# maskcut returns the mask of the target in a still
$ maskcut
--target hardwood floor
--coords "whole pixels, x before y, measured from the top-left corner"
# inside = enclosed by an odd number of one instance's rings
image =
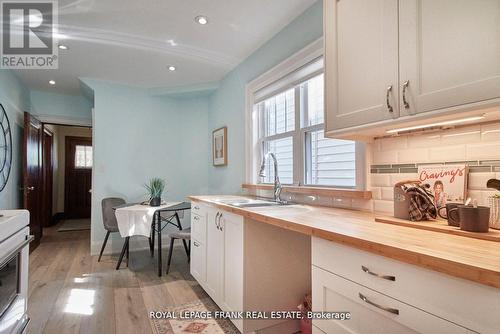
[[[162,311],[200,301],[211,311],[218,308],[189,273],[189,268],[184,251],[181,247],[175,249],[169,275],[158,278],[155,268],[155,259],[151,258],[148,251],[131,251],[129,269],[122,263],[122,269],[115,271],[117,256],[103,256],[101,262],[97,262],[97,256],[90,256],[90,231],[57,232],[58,225],[44,230],[44,235],[38,248],[30,254],[29,300],[28,311],[31,321],[28,329],[28,333],[90,333],[178,333],[172,329],[169,321],[154,321],[149,319],[149,311]],[[216,323],[223,329],[219,333],[236,333],[237,331],[227,319]]]

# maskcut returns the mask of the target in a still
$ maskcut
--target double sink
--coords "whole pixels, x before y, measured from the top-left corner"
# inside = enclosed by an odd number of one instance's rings
[[[241,198],[237,199],[219,200],[220,203],[240,208],[258,207],[281,206],[291,205],[295,203],[285,202],[280,202],[272,200],[262,199],[250,199]]]

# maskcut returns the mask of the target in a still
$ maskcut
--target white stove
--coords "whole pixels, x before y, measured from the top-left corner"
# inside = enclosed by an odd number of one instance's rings
[[[34,238],[29,233],[29,212],[26,210],[0,210],[0,253],[0,334],[16,334],[24,332],[29,321],[27,312],[28,270],[29,252],[29,242]]]

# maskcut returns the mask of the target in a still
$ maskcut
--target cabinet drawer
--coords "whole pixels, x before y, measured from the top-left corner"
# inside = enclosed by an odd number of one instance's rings
[[[312,238],[312,264],[352,281],[411,305],[430,313],[481,333],[495,333],[500,326],[500,319],[494,311],[500,309],[500,289],[487,286],[411,265],[350,247],[318,238]],[[381,276],[392,276],[393,280]],[[468,303],[462,303],[465,299]]]
[[[203,205],[198,202],[192,202],[191,209],[191,213],[198,214],[198,215],[202,215],[206,214],[207,210],[206,206]]]
[[[394,299],[321,269],[313,266],[312,275],[312,289],[313,311],[326,312],[350,312],[352,317],[348,320],[313,320],[313,324],[326,333],[389,333],[393,334],[412,333],[436,333],[445,334],[468,333],[467,329]]]
[[[202,215],[197,215],[199,214],[192,213],[191,216],[191,230],[192,238],[200,242],[205,243],[206,239],[206,230],[207,226],[206,221],[207,219],[206,214]]]

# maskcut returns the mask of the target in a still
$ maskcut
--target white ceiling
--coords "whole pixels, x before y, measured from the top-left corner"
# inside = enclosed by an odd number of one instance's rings
[[[199,84],[219,80],[232,69],[315,2],[315,0],[117,0],[59,0],[59,34],[63,36],[59,43],[69,46],[70,50],[59,50],[59,70],[16,70],[19,77],[32,89],[47,90],[61,93],[80,94],[79,78],[93,78],[150,88],[155,87],[174,87]],[[201,13],[209,18],[209,24],[202,26],[194,22],[194,18]],[[177,69],[174,73],[168,70],[168,65],[175,65]],[[48,80],[56,80],[56,86],[49,86]]]

